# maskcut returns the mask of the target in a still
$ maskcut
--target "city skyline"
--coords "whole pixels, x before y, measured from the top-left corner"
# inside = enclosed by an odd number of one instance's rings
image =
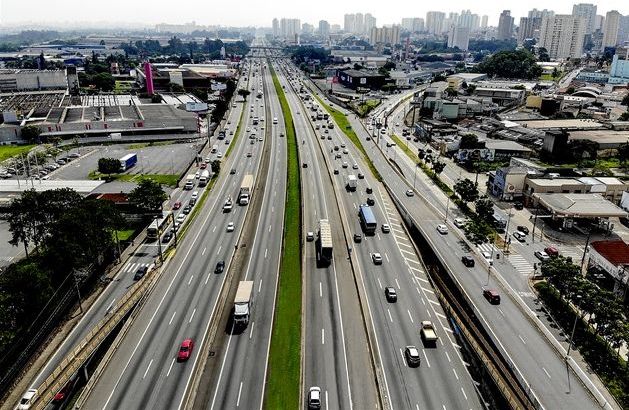
[[[306,5],[282,0],[275,2],[273,7],[251,0],[244,0],[236,7],[228,7],[217,10],[212,9],[208,4],[199,0],[188,1],[185,8],[178,9],[176,13],[167,12],[172,4],[163,0],[132,3],[113,0],[108,3],[109,7],[105,9],[87,5],[77,0],[61,0],[53,2],[41,0],[33,0],[27,3],[15,0],[3,0],[0,6],[0,25],[12,26],[30,23],[39,26],[66,24],[82,25],[105,24],[114,27],[136,25],[140,28],[162,23],[182,24],[194,21],[199,25],[218,25],[226,27],[271,27],[272,18],[294,18],[317,26],[320,20],[325,20],[332,24],[343,24],[343,14],[360,13],[370,13],[378,19],[378,26],[389,24],[399,24],[403,18],[425,17],[428,11],[457,12],[469,9],[480,16],[487,15],[489,26],[497,26],[500,13],[504,10],[510,10],[516,25],[521,17],[525,17],[530,9],[537,8],[541,9],[549,8],[549,4],[542,1],[522,2],[504,2],[499,5],[478,3],[473,8],[466,2],[459,0],[451,0],[437,7],[417,4],[412,7],[392,7],[388,4],[364,4],[357,1],[344,2],[342,8],[334,2],[327,0],[318,3],[316,10],[312,10]],[[592,2],[597,8],[597,15],[604,15],[613,9],[624,15],[629,14],[629,8],[623,9],[618,7],[618,2],[609,0]],[[558,14],[571,14],[573,7],[578,1],[559,0],[553,3],[551,8]],[[200,13],[201,10],[207,10],[207,14]],[[71,14],[66,10],[72,10]]]

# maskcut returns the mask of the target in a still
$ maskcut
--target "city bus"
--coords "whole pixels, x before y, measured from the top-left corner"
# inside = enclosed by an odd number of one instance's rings
[[[377,228],[377,222],[372,209],[369,205],[364,204],[360,205],[359,214],[360,221],[362,229],[366,235],[374,234]]]
[[[153,220],[147,229],[147,241],[153,241],[158,240],[161,235],[169,225],[171,213],[166,213],[159,217]]]

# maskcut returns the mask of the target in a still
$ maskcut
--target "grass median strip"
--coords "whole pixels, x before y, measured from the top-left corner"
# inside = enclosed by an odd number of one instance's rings
[[[228,158],[232,150],[236,145],[236,143],[240,135],[240,132],[242,127],[242,123],[244,116],[246,108],[246,99],[242,101],[243,105],[239,119],[236,130],[235,131],[234,136],[226,152],[225,157]],[[249,80],[248,78],[246,89],[249,89]]]
[[[315,95],[315,97],[318,101],[328,112],[342,131],[352,142],[356,146],[363,156],[363,160],[367,163],[373,175],[378,181],[382,181],[382,178],[367,154],[359,138],[353,129],[346,115],[326,104],[322,99]]]
[[[269,62],[275,88],[282,108],[286,131],[288,177],[284,221],[284,233],[279,278],[279,283],[271,341],[265,404],[265,409],[299,409],[300,385],[301,323],[301,239],[300,170],[298,161],[297,140],[294,126],[289,106],[276,74]]]

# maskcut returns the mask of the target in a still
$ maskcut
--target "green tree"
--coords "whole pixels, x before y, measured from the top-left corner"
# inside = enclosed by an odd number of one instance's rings
[[[251,92],[249,90],[241,88],[241,89],[238,90],[237,94],[243,98],[243,100],[246,100],[248,96],[249,96]]]
[[[91,79],[94,86],[98,89],[105,92],[113,91],[115,83],[115,81],[112,75],[108,73],[98,73],[94,75]]]
[[[492,233],[491,227],[485,222],[473,219],[466,224],[464,229],[466,236],[469,240],[475,244],[480,244],[488,242],[489,238]]]
[[[439,175],[445,168],[446,164],[442,162],[438,161],[434,161],[432,164],[432,168],[436,175]]]
[[[552,78],[555,79],[558,77],[559,77],[559,72],[556,67],[554,67],[552,72],[551,75]]]
[[[161,211],[163,202],[168,198],[168,196],[160,185],[152,180],[146,178],[141,180],[137,187],[129,193],[129,201],[137,206],[142,211],[145,213],[154,215]]]
[[[524,49],[513,51],[501,51],[486,58],[476,67],[476,71],[480,73],[485,73],[492,77],[527,79],[531,79],[538,78],[542,73],[542,68],[538,66],[535,57],[529,52]]]
[[[470,149],[479,148],[479,144],[478,137],[477,135],[470,133],[468,133],[461,136],[459,148],[462,149]]]
[[[41,134],[41,130],[37,127],[35,126],[30,125],[22,127],[21,131],[21,135],[23,139],[30,141],[34,141],[39,140],[40,134]]]
[[[541,268],[541,273],[548,278],[548,280],[559,292],[561,296],[567,295],[571,290],[575,290],[576,279],[580,274],[580,268],[564,257],[555,257],[543,262]]]
[[[488,197],[484,196],[475,201],[475,205],[476,213],[481,220],[488,223],[492,222],[494,212],[493,203]]]
[[[625,143],[620,145],[617,150],[619,160],[621,164],[626,165],[627,162],[629,162],[629,141]]]
[[[571,140],[568,146],[568,149],[571,155],[574,160],[579,161],[586,159],[590,159],[592,160],[596,159],[599,146],[597,142],[589,140]]]
[[[115,158],[107,158],[106,157],[98,159],[98,171],[103,174],[108,174],[108,175],[120,172],[121,168],[120,160]]]
[[[453,186],[455,191],[464,202],[472,202],[477,200],[479,196],[479,192],[477,187],[474,182],[467,178],[459,181]]]
[[[628,94],[624,96],[623,100],[621,101],[621,105],[628,106],[629,106],[629,92]]]

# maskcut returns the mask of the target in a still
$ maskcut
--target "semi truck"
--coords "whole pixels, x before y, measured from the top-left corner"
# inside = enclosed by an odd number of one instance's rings
[[[135,153],[131,153],[124,156],[119,160],[120,162],[121,171],[125,171],[129,169],[134,166],[137,162],[137,154]]]
[[[435,329],[431,321],[422,321],[421,324],[421,331],[420,329],[421,336],[425,344],[430,345],[435,345],[438,338],[436,334]]]
[[[206,169],[202,171],[199,178],[199,187],[203,187],[206,186],[210,178],[210,175],[209,170]]]
[[[245,327],[248,325],[252,303],[253,289],[254,281],[240,281],[236,293],[234,301],[233,316],[233,322],[234,326],[240,326]]]
[[[356,191],[357,185],[357,179],[355,175],[351,174],[349,175],[348,175],[346,187],[348,191]]]
[[[243,177],[243,179],[239,193],[238,201],[240,205],[248,205],[250,201],[252,193],[253,183],[253,175],[248,174]]]
[[[331,230],[329,222],[327,219],[319,220],[318,233],[316,244],[316,249],[317,267],[325,267],[330,265],[333,256],[333,252]]]

